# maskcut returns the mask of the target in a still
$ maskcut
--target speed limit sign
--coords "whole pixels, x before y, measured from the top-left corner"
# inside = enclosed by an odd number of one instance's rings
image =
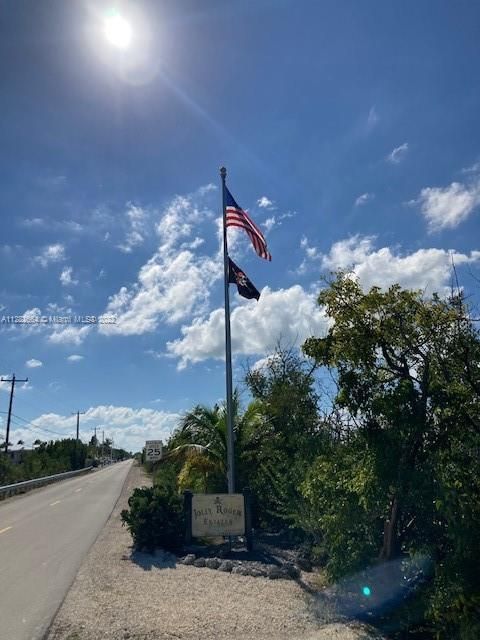
[[[145,452],[145,457],[146,461],[154,462],[159,461],[162,457],[162,441],[158,440],[154,440],[150,441],[146,441]]]

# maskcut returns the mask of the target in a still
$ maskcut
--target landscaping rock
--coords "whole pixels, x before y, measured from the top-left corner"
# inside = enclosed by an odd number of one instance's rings
[[[242,565],[236,565],[238,566],[234,566],[232,570],[232,574],[241,575],[245,575],[243,576],[249,575],[248,571],[249,571],[247,568]]]
[[[206,562],[205,558],[199,557],[201,558],[197,558],[193,563],[194,566],[197,567],[204,567],[206,566]]]
[[[286,563],[282,566],[282,570],[286,571],[291,578],[294,579],[298,579],[300,576],[300,570],[298,567],[291,563]]]
[[[268,578],[273,580],[274,579],[291,579],[291,577],[288,572],[284,569],[279,567],[274,567],[268,570]]]
[[[247,573],[245,574],[256,578],[261,577],[266,577],[266,572],[260,569],[254,568],[249,568],[251,569],[247,569]]]
[[[231,572],[234,567],[233,561],[229,560],[225,560],[220,563],[220,564],[218,568],[219,571],[227,572]]]
[[[205,562],[205,566],[210,569],[218,569],[221,563],[219,559],[217,558],[207,558]]]
[[[185,565],[193,565],[196,559],[196,558],[195,554],[187,554],[182,560],[181,558],[181,563]]]

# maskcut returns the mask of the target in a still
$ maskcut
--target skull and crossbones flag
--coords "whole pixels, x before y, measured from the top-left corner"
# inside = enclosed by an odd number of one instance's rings
[[[238,292],[243,298],[252,299],[254,298],[258,300],[260,296],[259,292],[246,275],[229,257],[229,282],[237,285]]]

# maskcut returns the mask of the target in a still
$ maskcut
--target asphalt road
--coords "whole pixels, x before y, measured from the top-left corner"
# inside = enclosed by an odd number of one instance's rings
[[[17,497],[0,502],[0,640],[37,640],[41,639],[68,590],[85,556],[107,520],[119,496],[132,462],[125,461],[77,478],[65,480]]]

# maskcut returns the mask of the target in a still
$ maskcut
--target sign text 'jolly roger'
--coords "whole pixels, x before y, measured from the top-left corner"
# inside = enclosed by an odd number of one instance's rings
[[[245,503],[243,494],[194,494],[192,498],[192,536],[197,537],[232,536],[245,535]]]

